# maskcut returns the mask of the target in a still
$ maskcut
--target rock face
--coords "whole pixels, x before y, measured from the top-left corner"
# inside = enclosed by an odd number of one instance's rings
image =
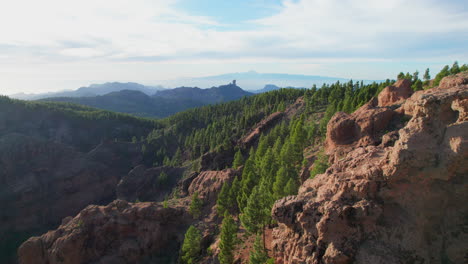
[[[411,88],[411,81],[405,79],[401,79],[396,82],[393,86],[389,86],[385,88],[381,92],[378,97],[378,106],[381,106],[380,107],[393,105],[401,102],[410,97],[413,92]]]
[[[20,264],[35,263],[40,264],[44,263],[51,264],[62,263],[66,264],[93,263],[164,263],[171,256],[177,259],[179,245],[183,239],[184,232],[192,218],[182,208],[172,207],[165,208],[161,205],[150,202],[133,204],[121,200],[117,200],[106,206],[89,206],[72,219],[66,219],[62,225],[56,230],[48,232],[40,237],[34,237],[22,244],[18,251]]]
[[[229,183],[233,181],[236,176],[240,175],[240,170],[230,169],[226,169],[222,171],[202,171],[191,183],[188,189],[188,194],[192,195],[196,192],[198,192],[200,198],[206,202],[213,205],[216,202],[217,196],[222,187],[225,182]]]
[[[446,77],[442,79],[439,85],[439,88],[443,88],[444,89],[457,86],[464,85],[468,85],[468,72],[466,71],[455,75]]]
[[[446,86],[418,92],[405,101],[397,101],[403,104],[397,113],[409,116],[410,120],[406,123],[394,113],[392,119],[383,112],[388,111],[375,105],[376,111],[370,117],[381,114],[368,125],[373,141],[361,140],[368,135],[359,119],[361,109],[350,115],[338,113],[328,129],[348,129],[354,133],[350,136],[341,131],[327,131],[327,142],[335,143],[335,147],[329,147],[329,154],[336,157],[339,151],[339,157],[332,159],[333,163],[325,173],[308,180],[302,185],[297,196],[290,196],[276,202],[271,213],[280,226],[273,231],[273,245],[276,262],[292,264],[307,263],[379,263],[466,263],[468,236],[466,229],[468,190],[468,85],[450,85]],[[402,128],[394,127],[387,133],[374,133],[398,120],[402,121]],[[396,102],[393,94],[390,99],[383,99],[378,102]],[[346,146],[348,152],[340,152]]]
[[[91,205],[84,209],[75,218],[68,217],[64,219],[60,227],[39,237],[33,237],[22,244],[18,251],[19,260],[21,264],[48,264],[63,263],[67,264],[90,263],[175,263],[178,257],[179,249],[188,226],[192,224],[198,227],[202,232],[202,245],[204,249],[211,244],[220,222],[214,206],[219,192],[224,182],[231,182],[235,176],[240,175],[240,170],[227,169],[222,171],[205,171],[198,174],[193,174],[183,185],[189,184],[187,192],[191,195],[197,191],[204,202],[202,219],[194,219],[189,213],[190,197],[169,201],[167,208],[158,203],[153,202],[131,203],[121,200],[116,200],[106,206]],[[137,166],[130,174],[144,174],[147,170],[141,166]]]
[[[338,112],[332,117],[327,126],[326,149],[329,154],[337,152],[337,149],[344,148],[346,149],[341,151],[348,151],[349,148],[374,144],[380,144],[382,134],[386,131],[401,127],[401,114],[388,107],[381,107],[377,106],[377,101],[375,98],[361,107],[353,113],[349,114],[342,112]]]

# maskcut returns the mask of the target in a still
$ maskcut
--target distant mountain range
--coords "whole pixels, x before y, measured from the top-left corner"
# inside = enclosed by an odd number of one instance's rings
[[[211,104],[239,99],[245,96],[253,95],[254,94],[243,90],[234,83],[206,89],[201,89],[197,87],[182,87],[171,89],[158,91],[153,95],[149,95],[139,90],[127,90],[115,91],[104,95],[80,97],[54,97],[41,99],[41,101],[45,101],[66,102],[80,104],[107,110],[132,114],[137,116],[148,117],[162,118],[190,108]]]
[[[158,81],[158,84],[168,87],[174,87],[188,84],[191,86],[206,87],[210,87],[217,84],[230,82],[232,80],[237,80],[238,84],[244,89],[250,91],[260,90],[267,84],[273,84],[278,87],[304,87],[309,88],[313,86],[314,84],[320,87],[324,83],[333,83],[337,81],[344,82],[351,79],[343,78],[312,75],[289,74],[273,73],[260,73],[253,71],[249,71],[247,72],[233,73],[211,76],[195,78],[186,78],[164,81]],[[373,82],[373,80],[362,80],[367,84]],[[375,80],[377,83],[381,80]]]
[[[146,86],[141,84],[130,82],[126,83],[114,82],[109,82],[102,84],[92,84],[86,87],[82,87],[76,90],[68,90],[56,92],[43,93],[37,94],[29,94],[21,93],[9,95],[12,98],[20,99],[25,100],[36,100],[45,98],[58,97],[92,97],[96,96],[103,95],[113,92],[117,92],[123,90],[133,90],[142,92],[148,95],[153,95],[158,91],[164,89],[162,86]]]

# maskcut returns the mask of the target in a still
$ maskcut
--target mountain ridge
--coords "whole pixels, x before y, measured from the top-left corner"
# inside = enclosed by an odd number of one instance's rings
[[[206,89],[202,89],[197,87],[182,87],[158,91],[152,95],[145,94],[144,92],[135,90],[127,90],[115,91],[104,95],[81,97],[65,97],[45,98],[40,101],[44,101],[65,102],[79,104],[98,108],[106,110],[131,114],[138,116],[145,117],[163,118],[184,110],[209,104],[213,104],[235,100],[239,99],[245,96],[250,96],[254,94],[245,91],[235,84],[232,83],[227,85],[223,85]]]

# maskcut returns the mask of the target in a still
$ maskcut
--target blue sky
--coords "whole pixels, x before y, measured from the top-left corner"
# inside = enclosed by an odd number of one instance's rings
[[[232,1],[198,0],[89,0],[75,1],[53,0],[14,0],[3,4],[0,10],[0,95],[21,92],[39,92],[78,88],[85,85],[109,81],[130,81],[156,85],[164,80],[188,77],[197,77],[252,70],[264,73],[281,73],[319,75],[359,79],[381,79],[392,78],[400,71],[423,71],[428,66],[433,74],[445,65],[457,60],[461,63],[468,63],[468,8],[464,0],[388,0],[384,1],[366,0],[269,0]]]

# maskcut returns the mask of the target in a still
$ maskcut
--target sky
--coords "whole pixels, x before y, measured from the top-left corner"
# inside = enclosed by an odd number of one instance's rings
[[[0,94],[31,93],[72,89],[91,84],[112,81],[128,81],[157,86],[158,81],[192,77],[198,77],[253,70],[263,73],[278,73],[301,74],[376,80],[393,78],[401,71],[415,72],[430,68],[432,73],[436,73],[445,65],[458,60],[461,64],[468,63],[468,6],[464,0],[287,0],[244,0],[230,1],[208,0],[82,0],[78,1],[58,0],[2,0],[0,11]]]

